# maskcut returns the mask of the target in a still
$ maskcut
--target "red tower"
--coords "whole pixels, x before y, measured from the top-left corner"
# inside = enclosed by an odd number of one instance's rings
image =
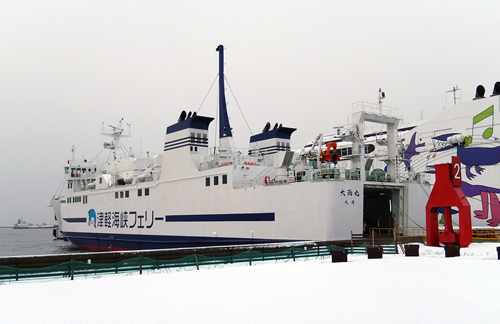
[[[461,165],[459,157],[452,157],[452,164],[445,164],[435,165],[435,174],[436,180],[426,206],[426,220],[427,242],[427,246],[439,246],[440,243],[447,244],[458,244],[462,247],[468,247],[472,240],[471,212],[469,203],[461,188]],[[451,210],[453,206],[458,208],[459,212],[459,223],[460,233],[456,233],[453,229]],[[438,208],[444,207],[445,230],[439,235],[438,222]]]

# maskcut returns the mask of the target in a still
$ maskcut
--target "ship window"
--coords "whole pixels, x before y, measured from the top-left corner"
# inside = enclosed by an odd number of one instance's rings
[[[69,169],[67,166],[65,169],[65,174],[68,174],[69,173]]]
[[[68,197],[67,199],[67,203],[71,203],[71,197]]]
[[[192,152],[193,151],[193,147],[191,145],[190,147],[190,151]]]
[[[125,198],[128,198],[129,196],[129,191],[125,191]]]
[[[191,142],[195,142],[195,133],[193,132],[191,132]]]
[[[99,178],[99,184],[102,184],[102,178]]]
[[[194,147],[194,151],[197,152],[197,147]]]
[[[83,203],[86,204],[88,203],[88,197],[87,196],[83,196]]]
[[[208,176],[206,179],[206,186],[210,186],[210,179]]]
[[[197,141],[201,143],[202,142],[202,138],[201,133],[197,133]]]
[[[227,175],[223,174],[225,175],[222,175],[222,182],[223,184],[227,184]]]
[[[122,191],[120,191],[120,198],[123,198],[124,196],[124,192]]]
[[[219,177],[218,176],[214,176],[214,185],[218,185],[219,183]]]
[[[115,192],[115,199],[118,199],[119,193],[117,192]]]
[[[142,196],[142,189],[138,189],[137,194],[139,197]]]
[[[149,192],[149,188],[145,188],[145,196],[149,196],[150,190]]]
[[[207,138],[207,134],[204,133],[203,136],[203,143],[207,144],[208,142]]]

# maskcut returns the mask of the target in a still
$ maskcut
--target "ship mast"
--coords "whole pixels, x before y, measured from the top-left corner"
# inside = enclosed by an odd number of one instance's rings
[[[232,138],[232,133],[229,121],[227,110],[225,94],[224,71],[224,49],[223,45],[219,45],[216,49],[219,53],[219,146],[220,144],[219,151],[225,151],[229,154],[232,154],[233,149]]]
[[[108,149],[112,151],[113,156],[113,160],[117,160],[116,151],[116,150],[119,146],[122,150],[127,151],[127,149],[121,145],[120,144],[120,138],[124,137],[128,137],[131,135],[124,135],[123,132],[122,124],[123,118],[118,122],[118,126],[109,125],[110,129],[111,127],[111,132],[109,133],[104,132],[104,125],[101,134],[112,138],[112,141],[108,143],[108,142],[103,143],[103,145],[104,149]],[[130,156],[130,151],[129,154]]]

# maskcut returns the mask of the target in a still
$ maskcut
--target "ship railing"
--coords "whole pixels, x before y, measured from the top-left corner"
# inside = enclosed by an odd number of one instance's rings
[[[362,111],[379,115],[389,116],[393,117],[400,118],[399,110],[398,108],[382,105],[371,103],[360,101],[361,102],[357,102],[353,103],[352,107],[353,113]]]
[[[69,161],[69,164],[73,167],[81,166],[90,167],[94,168],[97,164],[102,163],[106,163],[110,161],[110,156],[103,157],[99,156],[99,155],[94,158],[90,160],[86,159],[74,159]],[[152,152],[131,151],[117,154],[116,159],[121,159],[129,157],[136,158],[151,158],[157,155],[159,155],[162,153]]]

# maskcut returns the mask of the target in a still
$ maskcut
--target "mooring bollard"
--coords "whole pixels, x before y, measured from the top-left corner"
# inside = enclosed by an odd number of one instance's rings
[[[408,257],[418,257],[419,255],[419,245],[414,244],[404,245],[405,249],[405,256]]]
[[[445,253],[445,257],[459,257],[460,255],[460,246],[456,245],[446,245],[445,247],[444,245]]]
[[[332,262],[332,263],[343,262],[348,262],[348,251],[346,250],[331,250]]]
[[[194,256],[196,268],[198,271],[199,269],[198,257],[196,253],[195,252]]]
[[[367,247],[366,252],[367,250],[368,259],[381,259],[383,254],[383,248],[380,246],[376,246],[378,247]]]

